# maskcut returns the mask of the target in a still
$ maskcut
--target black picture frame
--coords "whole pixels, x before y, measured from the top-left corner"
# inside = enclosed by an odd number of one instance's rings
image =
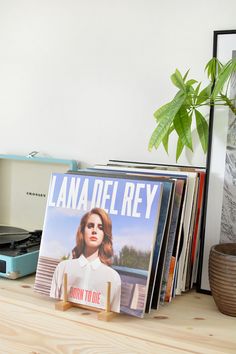
[[[212,107],[210,111],[209,126],[209,147],[207,155],[206,170],[206,183],[204,203],[204,210],[202,224],[200,256],[197,287],[197,291],[210,294],[210,289],[208,275],[208,262],[210,250],[213,245],[221,242],[221,226],[222,208],[224,183],[226,152],[228,126],[229,112],[227,108],[215,109]],[[225,63],[232,58],[233,51],[236,51],[236,30],[220,30],[213,32],[213,57],[217,58],[223,63]]]

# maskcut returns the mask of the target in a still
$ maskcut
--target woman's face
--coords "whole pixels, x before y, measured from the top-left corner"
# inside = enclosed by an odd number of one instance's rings
[[[84,234],[84,238],[87,249],[88,248],[98,249],[102,242],[104,237],[104,234],[102,220],[99,215],[95,214],[91,214],[93,215],[90,215],[85,226]]]

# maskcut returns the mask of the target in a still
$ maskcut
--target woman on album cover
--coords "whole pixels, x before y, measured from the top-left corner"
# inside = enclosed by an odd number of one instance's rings
[[[100,308],[105,308],[107,285],[107,281],[111,282],[111,294],[110,298],[111,304],[111,310],[115,312],[120,312],[121,280],[119,274],[113,269],[110,266],[112,262],[113,251],[112,238],[112,223],[108,214],[102,208],[95,208],[83,215],[76,235],[76,246],[72,251],[72,255],[73,259],[66,260],[59,263],[55,270],[51,285],[50,296],[59,299],[63,298],[63,285],[64,273],[67,273],[67,278],[68,300],[74,302]]]

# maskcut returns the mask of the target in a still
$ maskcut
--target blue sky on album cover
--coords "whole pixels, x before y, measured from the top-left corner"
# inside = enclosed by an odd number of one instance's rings
[[[113,246],[114,252],[117,256],[124,245],[132,246],[139,250],[151,250],[157,226],[159,205],[162,186],[161,182],[142,179],[114,178],[109,177],[74,174],[53,174],[56,178],[56,182],[54,190],[54,196],[58,195],[61,186],[61,182],[64,176],[68,177],[68,182],[73,177],[79,178],[81,185],[86,178],[89,179],[89,186],[93,186],[95,180],[118,181],[118,188],[115,201],[116,208],[119,210],[123,201],[123,195],[126,183],[130,182],[134,184],[141,183],[145,185],[149,184],[152,189],[155,184],[159,186],[153,200],[149,220],[143,216],[147,206],[145,188],[139,192],[142,200],[139,206],[140,217],[117,215],[109,215],[112,221]],[[75,237],[81,218],[87,211],[78,209],[47,206],[44,224],[43,234],[40,251],[40,255],[48,257],[57,258],[70,254],[75,244]],[[90,189],[88,199],[91,200]],[[90,210],[89,206],[87,210]]]

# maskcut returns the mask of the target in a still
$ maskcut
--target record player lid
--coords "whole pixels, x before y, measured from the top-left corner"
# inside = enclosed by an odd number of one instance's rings
[[[9,226],[1,226],[0,224],[0,245],[2,244],[6,244],[10,243],[24,240],[28,238],[29,238],[29,232],[26,230],[21,228]]]
[[[5,225],[14,226],[25,229],[29,230],[42,229],[44,218],[48,191],[50,182],[51,174],[57,172],[61,172],[65,173],[69,170],[78,170],[78,163],[73,160],[69,160],[41,157],[35,156],[36,152],[33,152],[26,156],[10,155],[0,155],[0,225]]]

